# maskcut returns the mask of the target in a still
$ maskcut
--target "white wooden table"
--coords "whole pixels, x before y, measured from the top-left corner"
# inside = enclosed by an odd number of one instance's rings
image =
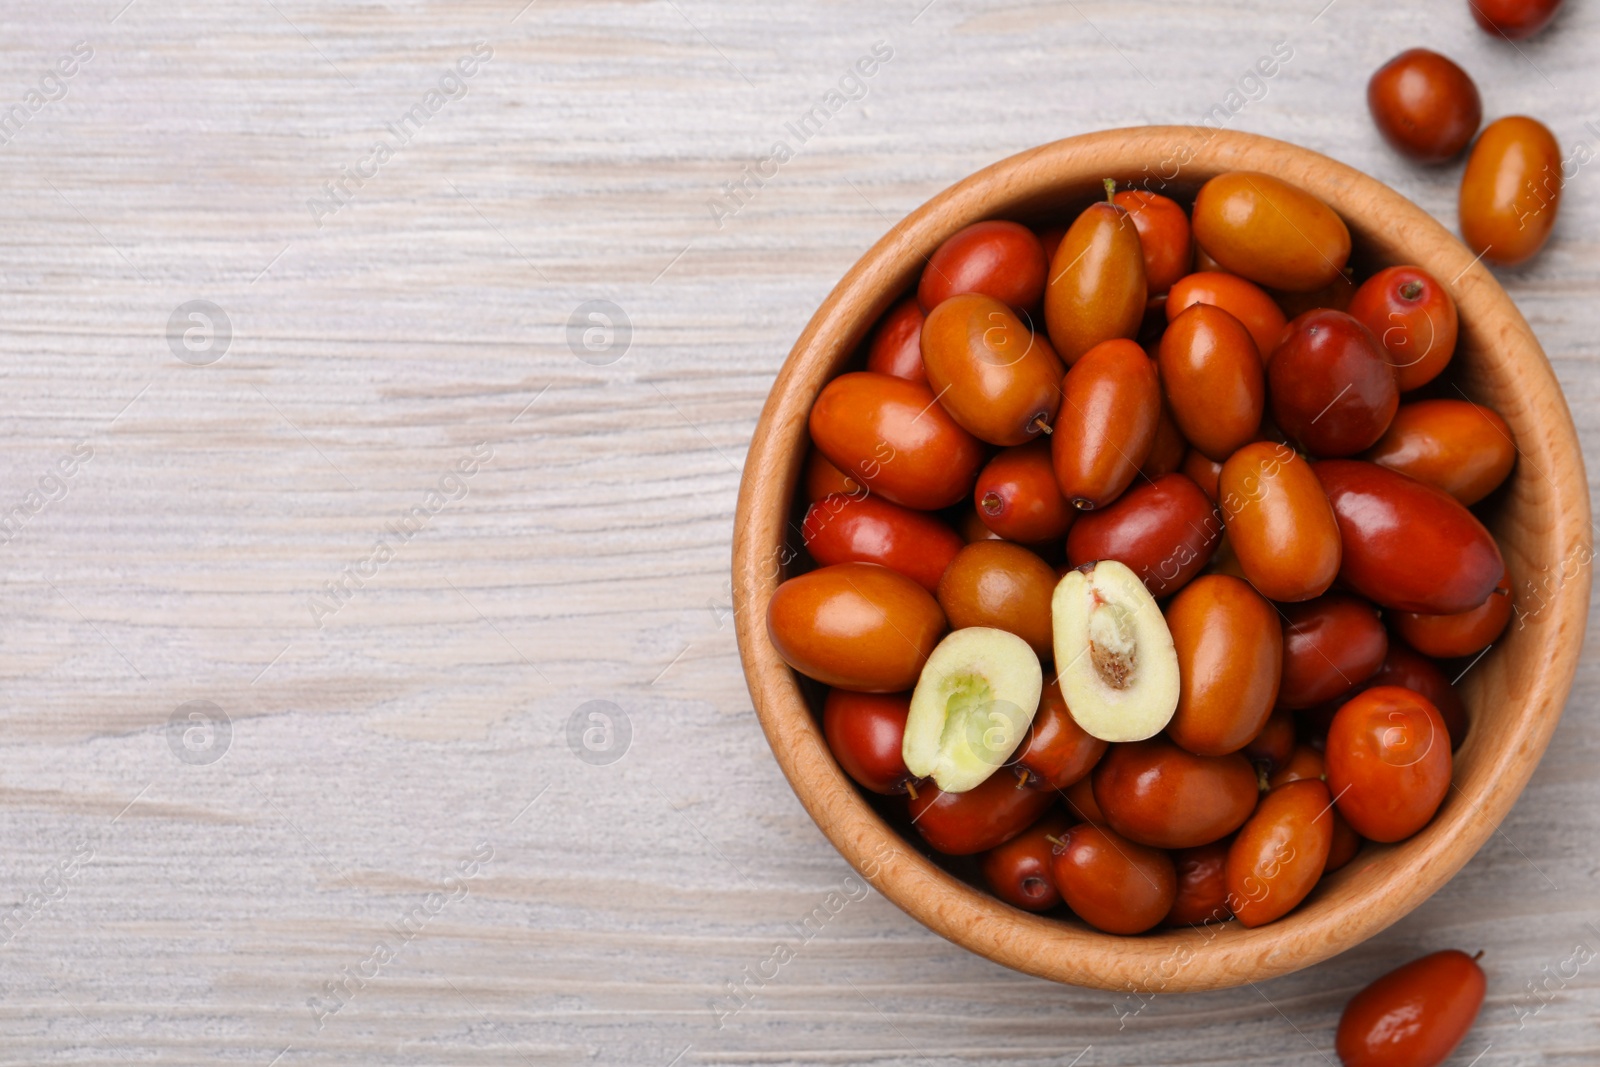
[[[1384,968],[1435,947],[1485,948],[1490,1001],[1455,1063],[1580,1065],[1600,1060],[1600,962],[1563,966],[1581,942],[1600,952],[1599,672],[1588,656],[1554,745],[1504,829],[1441,895],[1370,944],[1315,969],[1244,991],[1138,1001],[1048,984],[999,969],[936,938],[876,895],[853,894],[809,941],[793,925],[853,881],[780,777],[749,707],[725,604],[731,520],[743,450],[776,369],[813,308],[853,259],[906,210],[975,168],[1040,141],[1107,126],[1200,121],[1278,41],[1294,53],[1227,124],[1300,142],[1370,171],[1452,222],[1458,167],[1417,171],[1379,144],[1362,102],[1367,74],[1404,45],[1428,43],[1461,59],[1482,85],[1488,112],[1541,115],[1566,147],[1600,147],[1600,10],[1575,1],[1545,37],[1515,49],[1484,37],[1455,0],[1410,5],[1318,0],[829,3],[523,0],[345,5],[292,0],[67,0],[5,9],[0,87],[0,500],[0,672],[0,1063],[485,1064],[1323,1064],[1343,999]],[[1553,246],[1531,267],[1502,275],[1546,346],[1599,471],[1600,162],[1572,177]],[[595,700],[615,705],[608,763],[568,743]],[[799,947],[742,1009],[726,995],[782,943]],[[620,307],[629,328],[588,335],[568,322],[590,300]],[[788,128],[842,85],[846,100],[800,139]],[[875,71],[846,77],[878,45]],[[794,158],[764,164],[781,139]]]

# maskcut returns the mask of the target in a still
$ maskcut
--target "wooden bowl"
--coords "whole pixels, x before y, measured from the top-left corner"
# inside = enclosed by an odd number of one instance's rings
[[[1434,219],[1385,185],[1317,153],[1259,136],[1190,127],[1147,127],[1100,132],[1048,144],[997,163],[939,194],[899,223],[852,267],[814,315],[777,377],[751,443],[736,513],[733,568],[737,633],[753,702],[775,756],[807,811],[842,854],[884,895],[935,932],[1000,964],[1057,981],[1124,991],[1167,992],[1223,988],[1285,974],[1348,949],[1408,914],[1462,867],[1494,831],[1525,785],[1553,732],[1573,678],[1586,621],[1592,555],[1586,478],[1576,433],[1557,381],[1527,323],[1487,269]],[[1473,724],[1455,762],[1454,786],[1431,824],[1411,839],[1390,847],[1369,843],[1351,864],[1327,878],[1301,906],[1280,921],[1250,930],[1235,922],[1128,937],[1103,934],[1073,920],[1024,914],[946,871],[884,821],[833,760],[796,676],[777,654],[765,629],[768,602],[794,555],[788,525],[808,444],[807,413],[823,385],[851,362],[871,324],[912,285],[927,256],[956,229],[985,218],[1063,222],[1101,192],[1106,177],[1186,200],[1206,178],[1237,168],[1271,173],[1320,197],[1348,222],[1362,267],[1419,264],[1447,285],[1460,307],[1460,342],[1449,374],[1465,395],[1498,409],[1513,429],[1520,457],[1508,485],[1493,496],[1486,521],[1499,540],[1514,584],[1515,617],[1499,642],[1467,672],[1460,687]]]

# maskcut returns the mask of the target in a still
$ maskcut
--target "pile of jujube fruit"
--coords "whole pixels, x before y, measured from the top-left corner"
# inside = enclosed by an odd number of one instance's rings
[[[1320,199],[1265,173],[1229,172],[1205,182],[1190,206],[1150,191],[1114,189],[1059,228],[982,220],[952,235],[930,255],[914,292],[887,309],[866,340],[863,362],[825,385],[810,412],[801,535],[813,567],[783,581],[769,602],[768,634],[789,665],[826,686],[821,727],[837,763],[866,791],[905,798],[910,823],[935,852],[972,857],[995,896],[1030,912],[1066,908],[1089,926],[1115,934],[1233,919],[1252,927],[1282,918],[1369,842],[1400,842],[1428,825],[1450,788],[1453,753],[1469,726],[1451,679],[1501,635],[1513,608],[1498,544],[1473,511],[1511,473],[1516,451],[1506,421],[1443,378],[1457,346],[1457,309],[1445,285],[1417,266],[1394,265],[1357,278],[1346,223]]]

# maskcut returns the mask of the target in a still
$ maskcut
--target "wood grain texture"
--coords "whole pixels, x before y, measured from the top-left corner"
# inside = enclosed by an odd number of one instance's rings
[[[28,509],[4,556],[0,905],[27,910],[0,938],[0,1063],[415,1064],[978,1064],[1324,1063],[1344,997],[1399,959],[1441,947],[1485,948],[1490,1000],[1458,1063],[1587,1065],[1600,1057],[1600,965],[1565,966],[1579,941],[1600,948],[1595,635],[1549,752],[1501,830],[1443,891],[1377,939],[1309,971],[1227,993],[1132,999],[1022,977],[940,940],[874,893],[856,901],[848,866],[808,819],[770,755],[745,692],[726,599],[732,516],[745,447],[781,359],[842,272],[905,213],[963,175],[1031,145],[1107,126],[1199,121],[1278,40],[1295,54],[1227,123],[1318,149],[1389,183],[1452,228],[1458,165],[1421,172],[1382,147],[1361,104],[1366,74],[1402,47],[1424,43],[1453,55],[1478,78],[1488,114],[1540,115],[1565,147],[1600,147],[1597,11],[1578,3],[1517,50],[1484,37],[1456,5],[1103,3],[716,4],[702,0],[351,5],[284,0],[74,0],[0,14],[4,111],[84,40],[94,55],[0,146],[1,514]],[[1600,357],[1591,305],[1600,276],[1600,162],[1572,176],[1553,243],[1531,266],[1498,274],[1551,357],[1594,470],[1600,470]],[[319,629],[310,603],[481,441],[494,456]],[[308,207],[481,40],[494,56],[319,227]],[[721,225],[710,208],[880,40],[895,55]],[[198,298],[223,307],[234,332],[223,358],[200,368],[176,359],[165,332],[174,308]],[[594,699],[616,703],[632,724],[627,753],[607,766],[580,761],[566,741],[569,718]],[[632,321],[631,346],[605,366],[574,357],[567,320],[587,300],[615,301]],[[209,765],[176,759],[168,720],[187,701],[213,701],[231,722],[227,751]],[[726,987],[763,967],[781,943],[794,953],[737,1013]],[[71,477],[28,498],[81,441],[94,453]],[[318,1023],[306,1001],[343,982],[343,1007]],[[494,852],[473,878],[445,883],[483,842]]]

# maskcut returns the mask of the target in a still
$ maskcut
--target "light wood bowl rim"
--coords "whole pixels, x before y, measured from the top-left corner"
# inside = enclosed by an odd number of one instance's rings
[[[896,905],[942,936],[1000,964],[1055,981],[1122,991],[1165,992],[1225,988],[1278,976],[1326,959],[1376,934],[1414,909],[1458,871],[1497,828],[1527,782],[1553,733],[1574,676],[1587,617],[1591,547],[1587,482],[1577,436],[1559,386],[1530,328],[1487,268],[1438,222],[1387,186],[1339,162],[1288,143],[1242,133],[1176,126],[1109,130],[1056,141],[1003,160],[955,184],[912,212],[853,265],[815,313],[781,368],[753,435],[735,514],[733,570],[737,636],[753,704],[776,758],[807,812],[848,861]],[[1086,201],[1104,176],[1129,181],[1167,178],[1190,187],[1218,172],[1240,169],[1269,172],[1321,196],[1383,260],[1419,264],[1446,283],[1459,303],[1462,325],[1461,357],[1473,396],[1494,403],[1512,426],[1519,449],[1518,466],[1494,526],[1518,583],[1539,579],[1537,612],[1526,601],[1503,641],[1462,687],[1475,725],[1457,757],[1455,787],[1430,826],[1398,846],[1371,846],[1285,919],[1251,931],[1236,922],[1125,938],[1018,911],[942,870],[882,820],[834,762],[792,671],[776,653],[765,630],[767,604],[780,578],[781,550],[807,442],[806,415],[821,386],[850,360],[870,323],[908,286],[921,262],[949,234],[974,220],[1032,214],[1048,202]],[[1563,576],[1552,588],[1552,566]]]

